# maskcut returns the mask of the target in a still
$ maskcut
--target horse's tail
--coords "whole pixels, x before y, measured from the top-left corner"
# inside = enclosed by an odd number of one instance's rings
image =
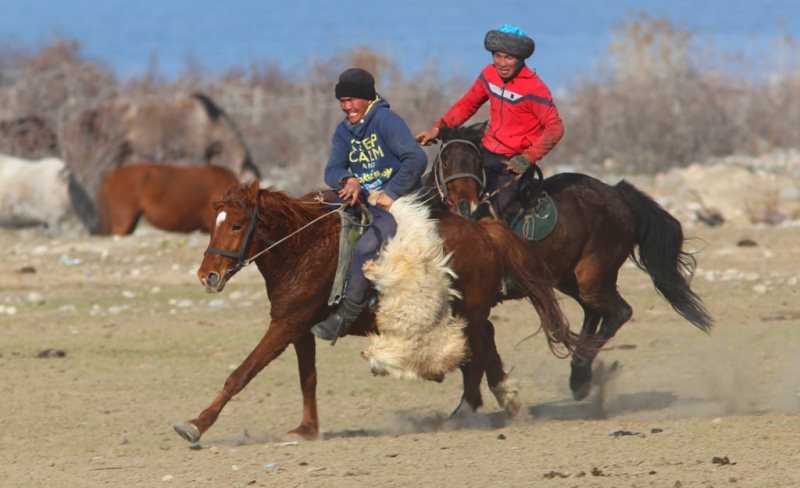
[[[68,192],[71,203],[77,215],[90,234],[97,234],[97,213],[95,203],[86,190],[77,179],[71,168],[67,167],[68,179]]]
[[[620,192],[634,215],[636,242],[639,250],[631,253],[631,257],[637,266],[649,274],[658,292],[668,301],[675,311],[701,330],[708,332],[714,322],[700,297],[691,290],[690,281],[696,267],[696,260],[693,255],[682,250],[684,239],[681,223],[650,197],[623,179],[615,186]]]
[[[481,223],[491,238],[494,246],[501,255],[504,276],[513,280],[514,285],[524,291],[536,310],[541,320],[541,328],[544,332],[552,352],[559,357],[566,357],[574,351],[579,342],[579,336],[570,330],[568,321],[561,309],[549,280],[550,272],[546,265],[537,253],[531,251],[527,242],[517,235],[508,227],[500,221],[482,218]],[[567,351],[565,352],[558,347],[559,343]]]

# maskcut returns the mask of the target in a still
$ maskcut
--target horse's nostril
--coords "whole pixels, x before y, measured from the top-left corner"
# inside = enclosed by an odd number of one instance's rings
[[[219,281],[220,277],[217,273],[213,272],[209,273],[206,279],[207,283],[212,286],[216,286]]]

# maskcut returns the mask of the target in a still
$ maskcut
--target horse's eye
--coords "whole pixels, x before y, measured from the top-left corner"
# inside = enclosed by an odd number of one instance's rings
[[[243,226],[241,223],[235,223],[234,225],[233,223],[232,229],[236,231],[240,230]]]

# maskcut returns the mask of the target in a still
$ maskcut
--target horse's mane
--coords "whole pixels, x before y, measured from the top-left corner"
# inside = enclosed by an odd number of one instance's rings
[[[216,121],[220,117],[225,115],[224,111],[218,106],[216,104],[210,97],[203,93],[196,92],[191,94],[191,98],[192,97],[199,101],[205,110],[207,114],[212,121]]]
[[[253,172],[256,177],[260,179],[261,177],[260,171],[253,161],[248,147],[239,129],[233,121],[223,109],[218,105],[206,94],[199,92],[191,93],[191,97],[198,101],[203,107],[209,117],[213,122],[217,123],[220,118],[224,119],[228,126],[235,135],[239,143],[244,150],[245,154],[242,169],[248,169]]]
[[[259,205],[263,215],[263,209],[269,209],[269,217],[291,222],[304,223],[310,221],[332,209],[314,200],[315,193],[309,193],[300,198],[292,197],[286,192],[269,187],[265,189],[256,190],[254,185],[245,183],[231,187],[223,195],[217,206],[228,204],[236,205],[244,209],[251,209]]]
[[[464,126],[451,127],[445,126],[440,126],[439,136],[442,140],[444,142],[457,139],[461,139],[469,141],[478,146],[488,125],[488,122],[482,122]]]

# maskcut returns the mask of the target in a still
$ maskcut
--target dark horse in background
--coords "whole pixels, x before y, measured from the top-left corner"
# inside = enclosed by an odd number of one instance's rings
[[[215,422],[224,406],[264,368],[290,345],[295,346],[303,401],[302,423],[289,433],[308,439],[317,438],[319,431],[316,398],[315,340],[309,329],[329,314],[328,299],[337,266],[340,220],[331,209],[310,194],[297,199],[279,191],[262,189],[255,183],[231,188],[215,206],[217,217],[204,258],[197,274],[207,292],[220,292],[231,277],[250,261],[255,262],[264,279],[270,304],[270,324],[264,336],[239,367],[230,374],[217,398],[196,418],[173,426],[185,440],[196,442]],[[490,387],[502,404],[503,400],[496,390],[507,378],[495,347],[493,326],[488,318],[504,279],[512,281],[517,289],[524,290],[539,314],[543,329],[551,344],[563,344],[570,352],[578,339],[571,333],[552,289],[538,274],[545,272],[547,266],[534,254],[527,252],[527,244],[502,223],[495,221],[474,222],[441,209],[434,214],[446,253],[452,253],[450,266],[457,276],[453,284],[462,296],[452,302],[453,312],[465,318],[470,359],[461,366],[464,383],[463,402],[474,411],[482,404],[480,386],[484,372]],[[367,309],[348,332],[359,336],[375,330],[374,314]],[[519,410],[519,402],[515,398],[503,407],[513,415]]]
[[[542,180],[542,187],[552,198],[558,210],[558,221],[552,233],[544,239],[528,243],[530,253],[540,256],[548,265],[554,287],[577,301],[583,309],[582,344],[575,352],[571,361],[570,387],[576,400],[585,399],[592,387],[592,364],[597,353],[632,315],[632,308],[618,292],[617,281],[620,268],[629,256],[637,266],[649,274],[657,291],[668,301],[675,311],[701,330],[709,332],[712,320],[701,300],[691,289],[689,282],[696,265],[694,257],[683,250],[684,237],[681,224],[651,198],[624,180],[612,186],[585,174],[563,173]],[[483,198],[483,173],[480,141],[486,124],[476,124],[471,126],[441,129],[442,145],[432,171],[438,174],[438,186],[447,206],[457,213],[468,216]]]
[[[127,235],[134,231],[140,218],[144,217],[154,226],[165,231],[184,232],[199,231],[210,232],[216,214],[213,208],[213,202],[221,197],[228,188],[239,183],[235,174],[227,168],[215,166],[190,167],[140,162],[109,170],[104,176],[97,199],[97,225],[94,233],[101,235]]]

